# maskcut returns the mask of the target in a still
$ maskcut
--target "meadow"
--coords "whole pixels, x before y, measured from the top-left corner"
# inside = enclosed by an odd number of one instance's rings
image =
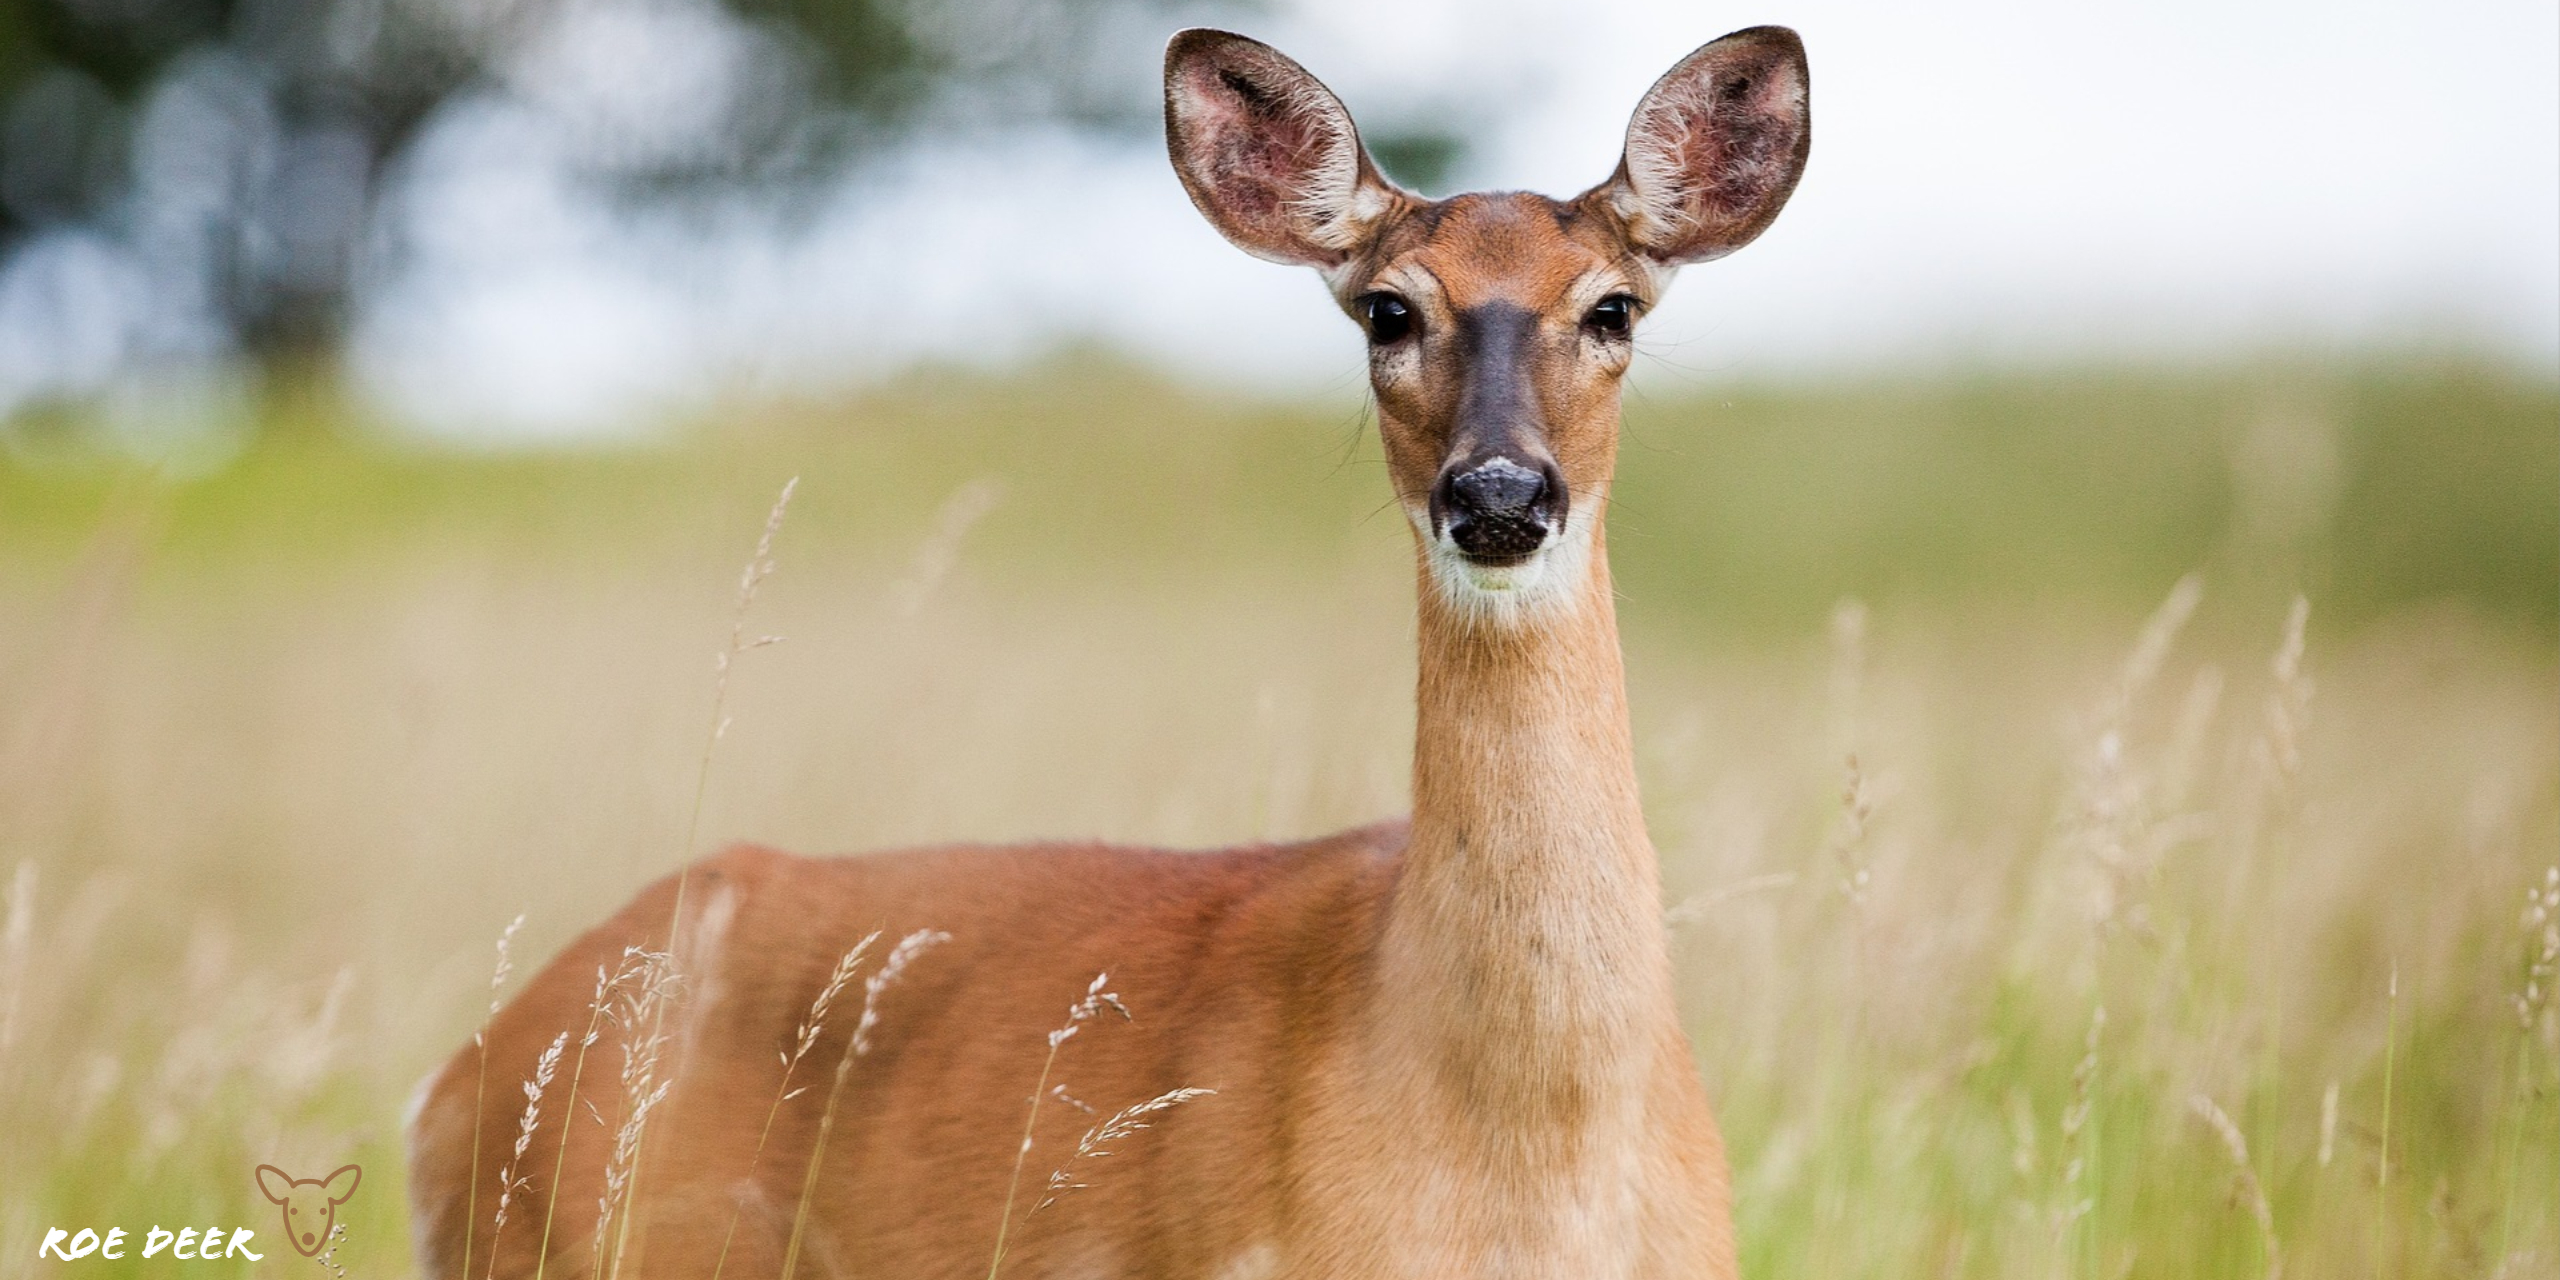
[[[2544,377],[2415,357],[1646,389],[1632,397],[1612,521],[1641,763],[1692,1039],[1731,1146],[1747,1277],[2551,1277],[2560,1265],[2560,745],[2560,388]],[[608,450],[477,456],[406,444],[320,390],[278,398],[246,451],[174,471],[113,461],[58,421],[0,433],[0,1276],[164,1274],[169,1262],[35,1262],[48,1227],[268,1226],[252,1167],[365,1169],[334,1264],[358,1277],[411,1275],[398,1124],[410,1086],[468,1038],[487,1002],[494,943],[520,912],[519,973],[680,860],[734,838],[842,852],[953,838],[1084,836],[1194,847],[1313,834],[1401,810],[1411,745],[1411,564],[1358,401],[1270,402],[1201,393],[1075,353],[1016,376],[928,370],[836,403],[741,404]],[[715,717],[714,657],[730,644],[740,572],[779,489],[799,482],[742,634],[786,639],[737,654]],[[269,1240],[265,1264],[187,1263],[188,1275],[294,1274],[312,1265]],[[1028,1089],[1048,1027],[986,1027],[1019,1043]]]

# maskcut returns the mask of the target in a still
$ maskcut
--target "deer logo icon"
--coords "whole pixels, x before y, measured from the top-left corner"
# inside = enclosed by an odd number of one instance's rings
[[[349,1163],[320,1180],[296,1179],[273,1165],[260,1165],[256,1170],[256,1178],[264,1196],[280,1207],[287,1239],[300,1254],[311,1257],[324,1248],[331,1237],[335,1208],[354,1195],[361,1177],[361,1167]]]

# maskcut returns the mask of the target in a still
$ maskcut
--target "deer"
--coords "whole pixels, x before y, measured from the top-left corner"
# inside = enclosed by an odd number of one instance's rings
[[[1340,100],[1296,61],[1244,35],[1192,28],[1170,40],[1163,80],[1167,143],[1181,185],[1215,230],[1250,255],[1314,270],[1365,337],[1377,432],[1415,552],[1418,664],[1410,815],[1322,838],[1200,852],[1065,842],[811,858],[740,844],[685,866],[566,947],[421,1089],[410,1128],[414,1232],[429,1280],[590,1275],[613,1117],[633,1103],[595,1067],[568,1117],[538,1128],[512,1185],[514,1221],[557,1219],[549,1229],[494,1232],[499,1158],[522,1133],[514,1106],[483,1105],[589,1021],[595,976],[635,949],[689,949],[672,1088],[650,1120],[611,1274],[669,1276],[1098,1277],[1331,1280],[1374,1277],[1733,1277],[1737,1267],[1726,1154],[1678,1009],[1658,861],[1640,804],[1605,528],[1633,331],[1681,266],[1718,259],[1759,237],[1791,196],[1810,153],[1808,68],[1796,33],[1764,25],[1717,38],[1681,59],[1640,98],[1613,174],[1571,200],[1503,190],[1427,200],[1383,175]],[[1035,1111],[1042,1031],[1103,993],[1134,1018],[1049,1049],[1076,1098],[1101,1111],[1186,1086],[1211,1091],[1160,1114],[1072,1195],[1029,1214],[1014,1194],[1028,1153],[1034,1180],[1092,1120],[1058,1101]],[[886,991],[858,1059],[841,1024],[823,1030],[816,1060],[851,1062],[840,1117],[813,1092],[778,1103],[796,1033],[856,937],[948,934]]]

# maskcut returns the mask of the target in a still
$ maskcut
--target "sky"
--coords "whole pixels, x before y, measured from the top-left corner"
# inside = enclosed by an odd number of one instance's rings
[[[1607,5],[1276,0],[1234,24],[1294,55],[1367,120],[1459,119],[1479,137],[1455,183],[1573,194],[1609,174],[1633,105],[1651,80],[1697,44],[1738,26],[1783,22],[1804,35],[1812,67],[1813,159],[1788,209],[1763,239],[1726,260],[1687,269],[1643,331],[1638,379],[1680,385],[1950,364],[2232,360],[2272,351],[2454,348],[2560,372],[2560,8],[2545,0],[2122,2],[1759,0],[1748,6],[1626,0]],[[1095,340],[1188,379],[1252,394],[1357,394],[1361,341],[1310,272],[1263,263],[1226,246],[1189,206],[1154,137],[998,127],[924,137],[853,176],[786,224],[748,207],[680,222],[602,201],[575,179],[587,147],[679,145],[755,68],[733,20],[703,0],[585,0],[521,51],[514,77],[445,109],[397,182],[378,240],[394,250],[360,294],[350,355],[357,386],[411,429],[463,443],[542,443],[617,435],[745,391],[827,395],[928,360],[998,367]],[[1153,93],[1163,32],[1144,31],[1106,71]],[[26,291],[0,280],[0,366],[11,358],[6,331]],[[74,291],[98,313],[117,295],[101,286]]]

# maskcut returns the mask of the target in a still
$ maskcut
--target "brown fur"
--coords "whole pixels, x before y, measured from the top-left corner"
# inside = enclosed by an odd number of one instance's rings
[[[1302,844],[1181,853],[1087,845],[945,848],[850,859],[809,859],[742,846],[654,885],[535,975],[488,1029],[489,1105],[473,1124],[481,1055],[467,1044],[427,1086],[413,1130],[412,1182],[423,1265],[429,1278],[585,1274],[619,1093],[610,1068],[591,1065],[572,1105],[565,1067],[525,1164],[534,1172],[490,1254],[497,1168],[515,1137],[519,1081],[554,1037],[586,1027],[595,972],[634,946],[665,948],[680,894],[688,922],[673,1094],[651,1122],[623,1275],[707,1277],[736,1219],[725,1274],[761,1280],[778,1275],[831,1072],[854,1016],[833,1015],[760,1159],[756,1143],[798,1026],[840,955],[865,933],[949,932],[886,997],[873,1051],[856,1061],[810,1207],[800,1267],[811,1276],[972,1277],[987,1270],[1048,1032],[1103,971],[1136,1020],[1090,1027],[1060,1049],[1056,1082],[1104,1113],[1180,1086],[1210,1089],[1088,1171],[1091,1186],[1025,1218],[1091,1118],[1058,1102],[1042,1107],[1003,1271],[1013,1277],[1732,1277],[1734,1268],[1724,1153],[1677,1018],[1654,859],[1638,800],[1601,515],[1616,445],[1624,342],[1594,335],[1585,313],[1603,292],[1651,302],[1674,254],[1635,243],[1647,212],[1619,177],[1570,203],[1506,192],[1431,204],[1385,186],[1357,148],[1348,115],[1293,62],[1237,36],[1178,36],[1167,67],[1176,166],[1212,221],[1255,252],[1321,267],[1344,303],[1391,288],[1415,307],[1416,337],[1372,354],[1382,438],[1418,539],[1421,644],[1413,817]],[[1589,557],[1545,607],[1498,621],[1456,596],[1435,570],[1426,495],[1481,425],[1458,411],[1469,378],[1518,375],[1530,392],[1512,448],[1544,452],[1567,484]],[[1457,316],[1497,303],[1537,317],[1515,370],[1487,370],[1457,339]],[[1761,30],[1711,45],[1681,67],[1764,66],[1798,46]],[[534,1256],[547,1203],[559,1204],[548,1264]],[[1718,215],[1755,236],[1775,207]],[[563,1185],[545,1185],[568,1133]],[[1672,89],[1716,104],[1705,79]]]

